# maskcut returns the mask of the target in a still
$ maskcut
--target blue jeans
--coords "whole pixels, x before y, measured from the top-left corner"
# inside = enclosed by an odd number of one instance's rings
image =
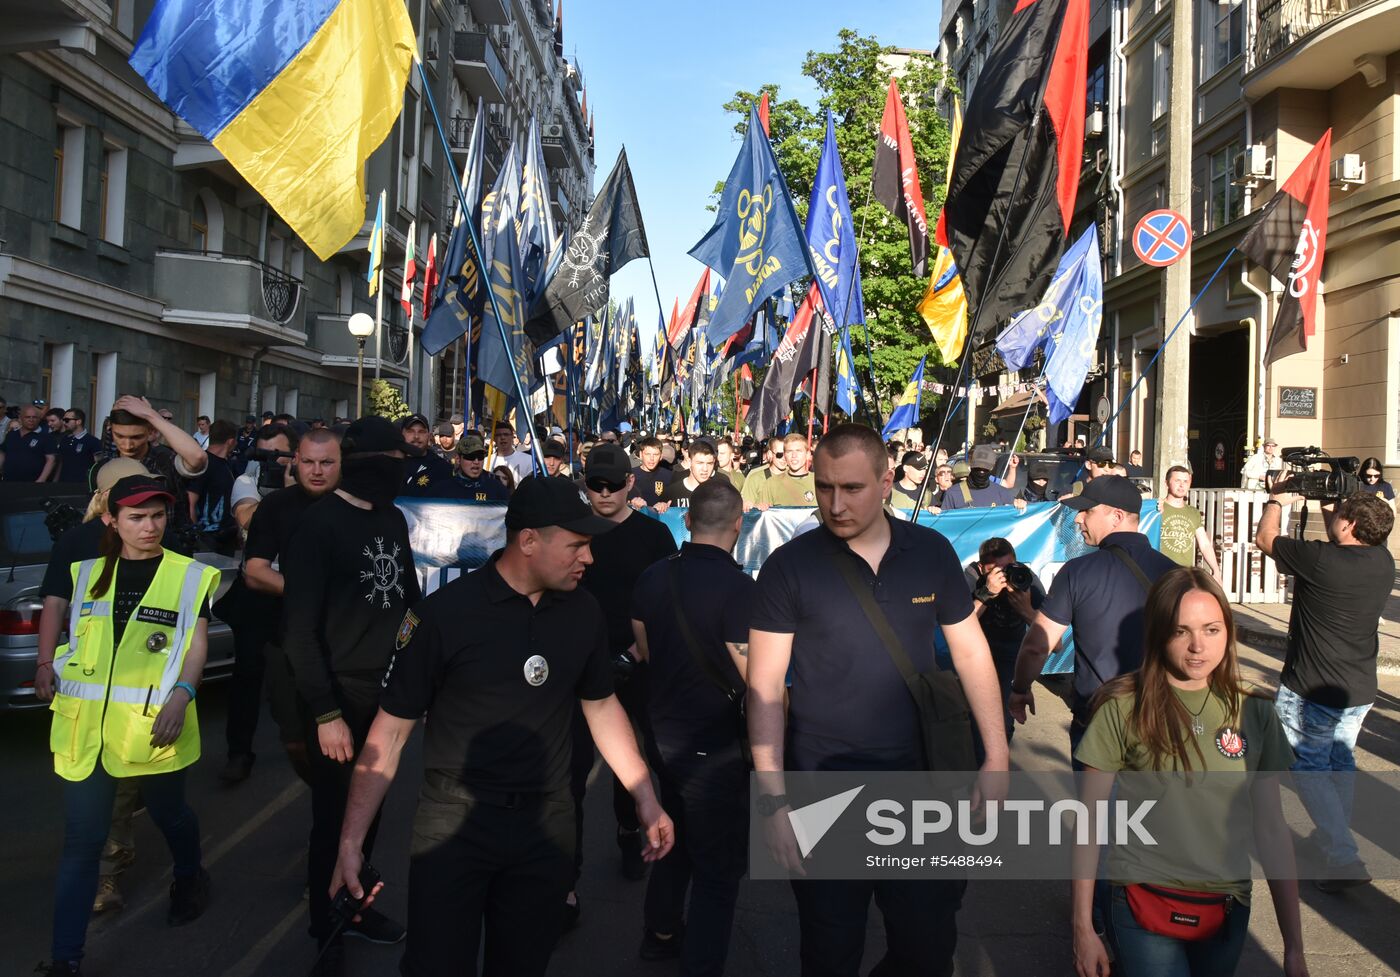
[[[1185,941],[1147,931],[1138,924],[1128,905],[1124,887],[1113,885],[1111,895],[1108,934],[1115,953],[1115,974],[1124,977],[1229,977],[1234,974],[1248,933],[1250,906],[1235,902],[1221,930],[1213,938],[1196,941]]]
[[[1358,849],[1349,827],[1352,813],[1355,770],[1354,750],[1363,721],[1372,703],[1342,709],[1323,706],[1302,697],[1282,684],[1276,697],[1276,711],[1297,759],[1290,770],[1305,775],[1296,778],[1297,790],[1318,831],[1318,839],[1327,856],[1329,866],[1339,867],[1358,862]]]
[[[99,863],[110,826],[118,781],[105,770],[99,760],[93,773],[82,781],[64,783],[65,834],[56,887],[52,941],[53,960],[80,960],[97,887]],[[140,793],[153,822],[162,832],[174,858],[174,876],[187,878],[198,873],[201,862],[200,832],[197,819],[185,800],[185,770],[139,777]]]

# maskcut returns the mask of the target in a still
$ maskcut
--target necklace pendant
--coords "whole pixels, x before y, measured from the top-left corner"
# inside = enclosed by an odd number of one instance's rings
[[[1198,736],[1203,734],[1205,728],[1197,721],[1193,721],[1192,726],[1192,730],[1193,734]]]

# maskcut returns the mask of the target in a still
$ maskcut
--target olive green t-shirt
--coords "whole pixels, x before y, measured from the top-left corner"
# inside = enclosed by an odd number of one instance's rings
[[[760,500],[773,506],[814,507],[816,503],[814,476],[810,472],[796,477],[789,474],[773,475],[765,483],[760,492]]]
[[[745,483],[745,477],[742,471],[721,469],[721,473],[729,480],[735,489],[741,492]]]
[[[744,479],[743,484],[740,489],[743,500],[750,504],[756,504],[763,500],[761,496],[761,491],[766,483],[772,476],[770,469],[766,466],[751,470]]]
[[[1159,551],[1181,566],[1194,567],[1196,562],[1196,531],[1203,527],[1204,521],[1200,511],[1189,505],[1178,507],[1163,504],[1161,508]]]
[[[1214,773],[1280,772],[1293,765],[1293,754],[1270,699],[1247,695],[1241,698],[1239,730],[1230,725],[1225,703],[1208,690],[1186,691],[1172,690],[1204,731],[1196,737],[1201,752],[1190,751],[1192,771],[1199,775],[1191,787],[1176,777],[1169,783],[1119,779],[1118,800],[1153,799],[1159,802],[1153,816],[1160,824],[1182,826],[1163,839],[1160,851],[1144,845],[1112,848],[1106,870],[1115,884],[1147,882],[1178,889],[1229,893],[1247,905],[1252,887],[1251,878],[1222,879],[1218,876],[1231,865],[1248,869],[1248,851],[1241,851],[1224,828],[1234,824],[1233,838],[1247,837],[1252,824],[1252,808],[1247,777],[1210,777]],[[1157,763],[1134,734],[1130,722],[1135,699],[1131,695],[1109,700],[1095,712],[1074,757],[1089,768],[1117,772],[1143,772],[1181,769],[1175,757],[1167,764]]]

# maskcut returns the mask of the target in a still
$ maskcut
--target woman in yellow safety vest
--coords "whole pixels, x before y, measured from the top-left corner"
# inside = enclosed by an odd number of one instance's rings
[[[56,773],[65,780],[65,843],[58,873],[53,934],[53,961],[45,970],[50,976],[79,974],[85,934],[96,888],[100,855],[108,832],[117,780],[138,776],[147,810],[165,837],[175,861],[167,921],[172,926],[190,922],[203,913],[209,897],[209,878],[201,864],[199,825],[185,798],[184,769],[200,758],[199,732],[194,700],[206,658],[208,606],[219,577],[218,570],[161,548],[168,506],[177,500],[161,481],[146,474],[121,478],[109,491],[101,558],[72,564],[73,596],[61,613],[67,616],[69,643],[58,648],[53,659],[51,746]]]

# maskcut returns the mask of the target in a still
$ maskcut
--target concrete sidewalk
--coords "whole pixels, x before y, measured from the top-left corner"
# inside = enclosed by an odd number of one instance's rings
[[[1275,604],[1233,604],[1239,638],[1240,642],[1280,653],[1285,651],[1291,603]],[[1396,580],[1380,620],[1378,630],[1379,643],[1378,667],[1381,672],[1389,674],[1400,674],[1400,572],[1397,572]]]

